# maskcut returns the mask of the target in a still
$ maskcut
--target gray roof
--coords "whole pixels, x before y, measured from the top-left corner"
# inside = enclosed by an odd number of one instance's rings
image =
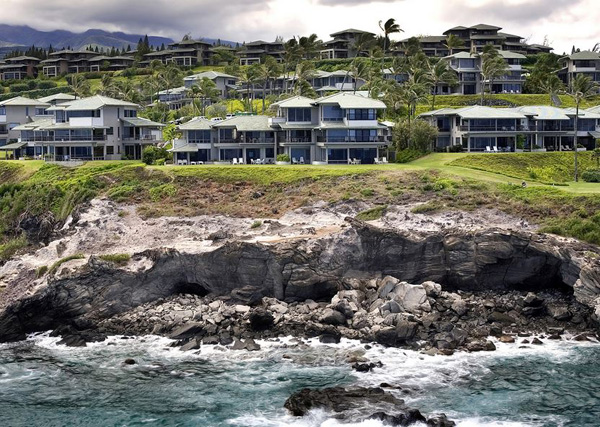
[[[129,117],[127,118],[121,118],[121,121],[125,124],[136,127],[163,127],[166,125],[156,122],[152,121],[148,119],[140,117]]]
[[[224,73],[223,73],[216,71],[205,71],[207,72],[203,72],[185,77],[184,80],[201,80],[206,77],[207,78],[211,80],[213,80],[220,77],[223,78],[233,79],[237,79],[237,77]]]
[[[40,59],[35,57],[25,56],[17,56],[19,57],[5,58],[6,63],[7,62],[24,61],[35,61],[40,62]]]
[[[210,130],[214,123],[206,119],[200,118],[195,118],[183,124],[178,126],[178,130]]]
[[[349,124],[345,124],[342,122],[326,122],[317,127],[319,129],[387,129],[387,126],[378,123],[375,125]]]
[[[573,60],[600,60],[600,53],[588,51],[582,51],[580,52],[574,53],[566,58]]]
[[[69,94],[65,93],[59,93],[38,99],[41,102],[46,103],[50,103],[54,101],[72,101],[77,99],[78,98],[74,95]]]
[[[183,94],[189,90],[184,86],[179,87],[175,88],[171,88],[164,90],[160,91],[156,94],[161,95]]]
[[[236,116],[232,118],[212,124],[214,128],[222,128],[235,127],[239,131],[273,131],[273,128],[269,125],[269,116],[256,115],[258,116]]]
[[[447,108],[421,114],[420,117],[436,116],[457,115],[462,118],[469,119],[517,119],[523,119],[527,118],[527,115],[512,108],[494,108],[483,106],[471,106],[457,109]]]
[[[478,24],[473,26],[472,26],[468,29],[483,30],[500,30],[503,28],[495,26],[486,24]]]
[[[272,104],[273,106],[277,106],[281,108],[310,108],[315,101],[313,99],[301,96],[295,96]]]
[[[588,119],[600,119],[600,115],[598,112],[587,110],[580,110],[579,113],[579,118]],[[576,114],[576,109],[571,107],[569,108],[565,108],[564,110],[567,115],[571,116],[575,116]]]
[[[318,105],[323,104],[338,104],[343,109],[361,108],[384,109],[386,108],[385,102],[359,95],[348,93],[337,93],[335,94],[317,99],[314,104]]]
[[[40,129],[53,125],[53,118],[47,118],[43,119],[35,120],[28,123],[22,124],[13,128],[14,131],[28,131]]]
[[[38,106],[40,107],[49,106],[51,105],[40,101],[24,97],[19,96],[14,98],[13,98],[0,102],[0,106]]]
[[[344,30],[340,31],[330,34],[330,36],[335,38],[336,35],[339,35],[347,33],[364,34],[362,33],[371,34],[375,35],[374,34],[367,31],[360,30],[352,28],[351,28]]]
[[[17,142],[15,143],[7,144],[3,146],[0,146],[0,150],[6,151],[20,149],[27,145],[27,143],[25,142]]]
[[[132,103],[99,95],[89,97],[64,103],[66,111],[73,111],[94,110],[99,109],[105,106],[130,107],[135,108],[139,105]]]
[[[540,120],[569,120],[569,117],[565,114],[565,110],[560,108],[549,106],[522,106],[514,109],[527,115],[533,115],[535,119]]]
[[[193,143],[189,143],[181,146],[175,147],[168,151],[173,152],[197,152],[199,148],[198,147],[197,145]]]

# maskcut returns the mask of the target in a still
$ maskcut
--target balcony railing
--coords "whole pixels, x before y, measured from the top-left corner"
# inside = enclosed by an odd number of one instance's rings
[[[107,136],[103,135],[101,136],[71,136],[65,137],[45,136],[23,137],[21,139],[22,142],[65,142],[98,141],[105,141]]]
[[[346,137],[323,137],[321,136],[317,138],[317,142],[334,143],[345,143],[343,142],[352,143],[375,143],[382,142],[380,143],[386,142],[386,136],[379,136],[366,138]]]
[[[274,138],[250,138],[244,139],[240,138],[232,139],[226,139],[222,138],[214,143],[221,144],[254,144],[252,143],[259,144],[265,144],[270,143],[274,144],[275,140]]]
[[[278,142],[285,143],[308,143],[312,142],[312,138],[285,138],[281,140]]]
[[[137,135],[139,136],[135,136],[125,137],[122,139],[125,141],[153,141],[157,140],[157,136],[155,135]]]

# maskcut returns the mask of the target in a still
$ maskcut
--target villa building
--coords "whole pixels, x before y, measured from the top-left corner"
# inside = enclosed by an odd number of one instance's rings
[[[477,106],[471,106],[457,109],[446,108],[421,114],[420,118],[426,120],[437,127],[439,133],[434,147],[439,150],[457,146],[468,152],[487,152],[494,151],[513,152],[522,150],[555,151],[574,150],[574,126],[575,110],[544,106],[527,106],[515,108],[496,108]],[[580,111],[577,135],[579,144],[588,149],[595,149],[595,140],[600,137],[600,108]]]
[[[285,50],[282,42],[267,42],[260,40],[245,44],[237,53],[240,60],[240,65],[247,65],[260,64],[263,57],[270,56],[274,58],[279,62],[283,62],[283,57]]]
[[[88,62],[89,67],[89,71],[93,72],[106,71],[116,71],[123,70],[129,68],[133,66],[135,61],[133,57],[127,56],[115,56],[113,57],[100,55],[90,58]]]
[[[40,63],[40,59],[34,57],[22,56],[4,59],[6,60],[0,62],[0,80],[21,80],[28,77],[32,78],[36,78],[38,74],[38,64]]]
[[[374,38],[375,34],[355,29],[348,29],[331,34],[330,33],[331,40],[324,42],[320,55],[320,59],[340,59],[353,58],[358,55],[354,47],[356,40],[363,34],[371,34]]]
[[[463,94],[467,95],[480,94],[483,90],[481,78],[481,73],[482,59],[479,55],[466,52],[460,52],[443,58],[448,61],[450,66],[458,74],[458,85],[454,87],[446,85],[441,85],[438,89],[438,93],[443,94]],[[497,51],[503,57],[508,66],[508,70],[506,74],[493,82],[491,89],[492,93],[522,93],[525,78],[521,63],[527,57],[518,53],[507,51]],[[485,89],[490,89],[487,85]]]
[[[48,77],[56,77],[62,74],[67,74],[87,72],[90,71],[90,65],[89,60],[99,55],[95,52],[87,51],[81,51],[63,50],[49,54],[49,58],[40,62],[43,74]]]
[[[186,88],[190,88],[205,78],[207,78],[213,82],[223,98],[227,98],[230,90],[236,90],[237,88],[236,84],[238,77],[215,71],[208,71],[188,76],[184,78],[184,85]]]
[[[20,132],[16,128],[21,125],[32,121],[46,117],[45,109],[51,106],[49,103],[38,100],[31,99],[23,97],[17,97],[0,102],[0,146],[4,147],[18,142],[20,136]]]
[[[29,108],[35,107],[35,116],[15,127],[11,130],[19,133],[18,146],[29,155],[44,156],[57,160],[79,159],[84,160],[117,160],[125,158],[140,159],[144,145],[155,144],[162,140],[162,124],[137,117],[138,105],[123,101],[97,95],[87,98],[58,102],[54,105],[28,100]],[[25,104],[24,100],[13,100],[12,104],[16,103]]]
[[[496,26],[484,24],[479,24],[471,27],[458,26],[447,30],[440,36],[427,36],[417,37],[425,54],[432,57],[444,57],[451,54],[450,50],[447,48],[446,43],[448,36],[453,35],[459,38],[463,43],[463,47],[453,49],[452,54],[460,52],[481,52],[486,45],[492,45],[499,50],[519,53],[524,55],[542,53],[550,53],[553,49],[548,46],[537,44],[527,44],[522,36],[501,32],[502,28]],[[404,56],[409,38],[399,41],[400,48],[397,52]]]
[[[200,65],[204,66],[209,65],[210,57],[212,53],[211,48],[213,44],[199,40],[195,40],[190,39],[184,40],[169,45],[171,56],[168,61],[183,67],[194,67]]]
[[[582,51],[560,59],[563,68],[557,73],[565,85],[569,85],[572,80],[576,78],[579,74],[589,77],[595,82],[600,83],[600,52]]]
[[[215,122],[197,118],[179,127],[184,137],[176,141],[172,150],[175,156],[174,163],[234,161],[251,164],[257,161],[274,162],[277,154],[288,154],[294,163],[330,164],[335,163],[373,163],[391,141],[390,128],[378,122],[378,112],[386,108],[383,102],[360,95],[340,93],[314,100],[299,95],[272,105],[277,109],[276,117],[258,116],[237,116],[226,120]]]

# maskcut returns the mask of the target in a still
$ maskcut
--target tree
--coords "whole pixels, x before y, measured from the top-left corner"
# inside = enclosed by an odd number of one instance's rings
[[[383,74],[384,63],[384,59],[387,52],[387,49],[390,43],[389,35],[396,33],[404,32],[396,22],[394,18],[389,18],[384,24],[383,21],[379,21],[379,26],[383,33],[383,56],[381,64],[381,69]]]
[[[450,55],[453,55],[454,49],[464,48],[465,44],[464,42],[461,38],[454,34],[451,34],[447,37],[445,45],[449,50]]]
[[[356,54],[351,63],[347,71],[342,84],[342,89],[348,79],[349,75],[351,69],[355,69],[357,67],[356,63],[364,52],[367,51],[376,44],[376,39],[372,34],[368,33],[362,33],[357,37],[352,46],[352,47]],[[355,93],[356,91],[356,75],[355,78]]]
[[[258,74],[256,66],[247,66],[240,70],[239,80],[242,85],[246,87],[246,93],[247,111],[252,112],[253,108],[252,107],[251,91],[254,85],[258,80]]]
[[[314,34],[314,33],[307,37],[304,36],[299,38],[298,43],[299,48],[302,58],[307,59],[312,59],[316,57],[321,49],[322,41],[318,39],[318,35]]]
[[[190,97],[194,100],[199,99],[201,103],[202,107],[202,115],[206,114],[206,100],[214,101],[219,98],[220,92],[217,88],[215,83],[207,77],[205,77],[197,83],[192,86],[188,91]],[[200,108],[199,110],[194,102],[194,104],[200,114]]]
[[[428,79],[432,87],[432,110],[435,110],[435,103],[438,86],[442,82],[447,84],[450,86],[455,86],[458,82],[457,73],[452,69],[451,69],[447,61],[442,59],[440,59],[433,63],[429,63],[427,74]]]
[[[71,90],[73,94],[80,98],[83,97],[88,96],[90,92],[90,86],[89,81],[85,79],[83,75],[79,74],[75,74],[67,77],[67,81]]]
[[[296,38],[293,38],[284,43],[285,52],[283,57],[284,61],[284,71],[288,80],[289,80],[289,72],[293,70],[294,72],[294,77],[291,84],[289,88],[291,90],[294,84],[295,80],[295,72],[296,68],[302,57],[301,50],[299,46]],[[286,90],[287,93],[287,87]]]
[[[393,141],[393,145],[396,151],[411,149],[423,152],[432,151],[438,134],[438,128],[424,120],[418,119],[411,124],[408,119],[404,118],[396,123],[392,133]]]
[[[297,81],[293,91],[298,95],[310,97],[317,96],[312,86],[308,81],[315,76],[315,69],[313,61],[301,61],[296,68],[296,77]]]
[[[265,112],[266,92],[268,86],[271,95],[272,93],[272,86],[271,84],[273,80],[280,76],[281,72],[281,68],[275,59],[271,56],[267,56],[262,64],[258,68],[258,73],[257,78],[263,82],[262,107],[262,111]]]
[[[540,90],[550,96],[550,103],[554,105],[557,95],[565,92],[565,87],[563,83],[560,79],[556,74],[549,74],[543,81],[539,82],[539,86]]]
[[[480,70],[481,78],[481,105],[484,105],[486,84],[488,84],[491,92],[494,80],[495,80],[505,75],[509,70],[508,64],[495,48],[491,45],[486,45],[481,53],[477,54],[481,61],[481,66]]]
[[[571,80],[566,93],[568,95],[572,98],[576,106],[576,112],[574,120],[574,139],[573,143],[574,157],[574,179],[577,183],[579,176],[578,165],[578,127],[579,113],[581,102],[598,94],[598,85],[589,77],[583,74],[578,74],[575,78]]]

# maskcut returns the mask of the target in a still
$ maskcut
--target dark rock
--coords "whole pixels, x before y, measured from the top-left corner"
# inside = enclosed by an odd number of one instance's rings
[[[495,312],[491,313],[489,317],[488,318],[488,322],[493,323],[493,322],[497,322],[507,324],[511,324],[516,322],[516,320],[512,317],[505,313],[503,313],[495,311]]]
[[[543,315],[545,310],[543,306],[539,306],[535,307],[527,307],[523,308],[522,313],[523,315],[531,317],[539,316]]]
[[[169,335],[169,338],[174,339],[186,339],[191,338],[203,332],[204,328],[203,324],[197,323],[190,323],[177,328]]]
[[[338,311],[330,309],[326,309],[323,314],[320,320],[321,323],[330,325],[339,326],[346,324],[346,318],[343,314]]]
[[[541,345],[544,343],[541,340],[536,337],[535,339],[534,337],[531,343],[535,345]]]
[[[526,297],[523,300],[523,302],[526,306],[531,307],[540,307],[543,305],[544,301],[543,299],[539,298],[536,294],[532,293],[528,293]]]
[[[341,338],[341,334],[339,332],[336,334],[329,333],[320,335],[319,340],[321,343],[328,344],[336,344],[340,343]]]
[[[444,414],[436,414],[427,418],[427,423],[426,421],[427,426],[436,427],[455,427],[456,423],[450,420],[448,420],[447,416]]]
[[[496,348],[495,344],[491,341],[487,340],[485,344],[485,351],[495,351],[496,349]]]
[[[427,422],[426,418],[416,409],[409,409],[403,413],[392,415],[388,414],[384,412],[378,412],[371,415],[368,419],[372,419],[376,420],[381,421],[386,425],[397,426],[406,426],[420,422]]]
[[[403,321],[397,324],[396,330],[397,340],[401,342],[405,342],[411,340],[416,334],[418,328],[418,324],[413,322]]]
[[[130,358],[128,358],[124,360],[123,364],[128,365],[135,365],[137,363],[134,359]]]
[[[274,324],[274,318],[272,314],[264,310],[258,309],[251,313],[249,317],[250,325],[253,330],[258,331],[263,331],[268,330],[272,328]]]
[[[569,310],[568,307],[555,305],[548,305],[547,310],[549,315],[553,317],[555,320],[562,321],[567,321],[571,319],[573,315]]]
[[[182,351],[187,351],[200,349],[201,345],[201,340],[197,338],[193,338],[187,343],[180,347],[181,352]]]
[[[87,346],[86,341],[81,335],[70,335],[62,337],[64,338],[56,344],[60,345],[64,345],[68,347],[85,347]]]
[[[499,340],[500,342],[505,343],[515,343],[515,339],[513,336],[505,335],[504,335],[499,338]]]
[[[220,343],[220,339],[219,336],[215,335],[212,335],[205,337],[202,339],[202,343],[205,345],[216,345]]]

